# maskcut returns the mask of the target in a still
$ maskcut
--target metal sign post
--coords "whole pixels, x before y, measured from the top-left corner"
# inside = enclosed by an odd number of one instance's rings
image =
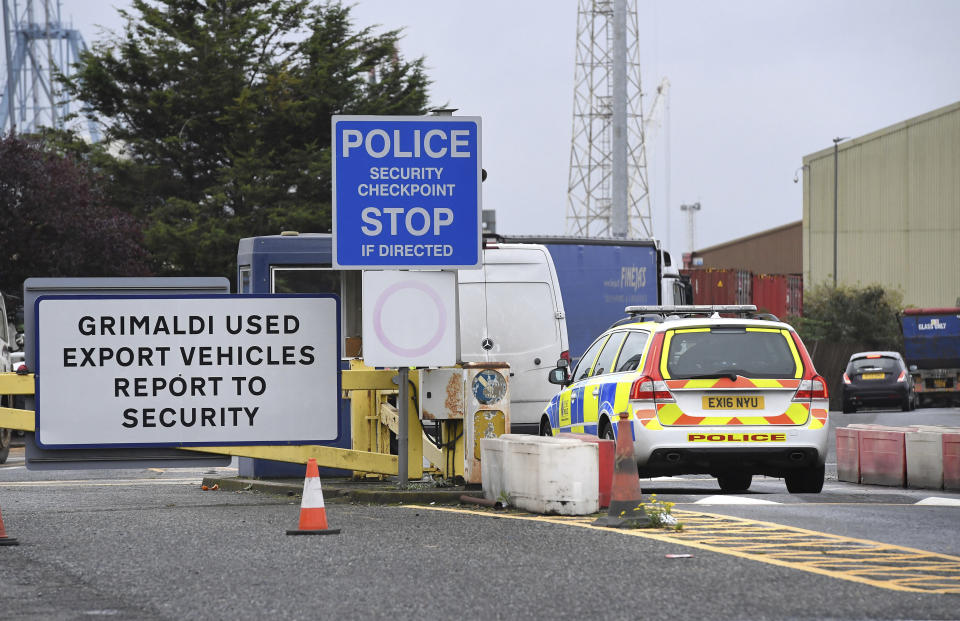
[[[482,266],[481,147],[481,121],[479,117],[417,116],[332,116],[333,218],[333,267],[340,269],[389,270],[412,269],[474,269]],[[401,487],[408,483],[407,447],[409,404],[409,366],[451,366],[457,363],[456,276],[450,282],[421,282],[413,271],[409,276],[386,285],[381,272],[374,285],[368,282],[364,273],[363,331],[365,340],[365,362],[373,366],[397,367],[399,384],[398,469]]]
[[[398,425],[398,467],[399,485],[404,488],[408,483],[408,452],[407,448],[409,420],[409,367],[399,367],[398,372],[399,389],[398,400],[398,412],[399,416]]]

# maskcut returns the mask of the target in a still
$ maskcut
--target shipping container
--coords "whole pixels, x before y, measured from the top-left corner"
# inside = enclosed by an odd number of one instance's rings
[[[786,315],[787,287],[787,280],[785,275],[754,274],[752,279],[753,293],[753,304],[761,311],[769,312],[783,319]]]
[[[753,281],[751,272],[745,270],[723,269],[709,269],[695,269],[681,270],[682,274],[690,278],[693,294],[693,304],[702,304],[727,305],[732,304],[752,304],[752,290]]]
[[[786,317],[800,317],[803,313],[803,276],[800,274],[789,274],[787,277],[787,289],[786,312]]]
[[[781,319],[802,314],[802,275],[786,275],[754,274],[752,283],[753,287],[753,303],[758,309],[772,313]]]

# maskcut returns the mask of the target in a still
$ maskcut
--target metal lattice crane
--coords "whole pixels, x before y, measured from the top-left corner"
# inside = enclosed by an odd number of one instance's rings
[[[639,36],[636,0],[579,0],[572,143],[571,144],[566,225],[567,233],[575,236],[598,237],[649,238],[653,236],[644,135],[639,57]]]
[[[87,48],[79,31],[63,27],[60,18],[60,2],[51,0],[2,0],[5,65],[4,87],[0,104],[0,132],[13,131],[24,133],[36,132],[42,127],[64,128],[70,116],[72,105],[76,105],[58,84],[57,75],[71,76],[74,71],[72,65],[79,60],[80,52]],[[95,122],[87,118],[87,131],[92,141],[99,141],[99,132]]]

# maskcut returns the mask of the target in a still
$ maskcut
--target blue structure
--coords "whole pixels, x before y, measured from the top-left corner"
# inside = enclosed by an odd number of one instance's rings
[[[356,270],[332,270],[332,236],[328,234],[284,234],[240,239],[237,258],[238,294],[290,293],[332,293],[340,296],[342,308],[341,319],[341,333],[345,342],[340,345],[345,358],[352,357],[358,353],[352,343],[360,336],[361,322],[360,308],[361,290],[361,272]],[[273,477],[304,477],[305,465],[249,458],[239,458],[239,472],[240,476]],[[351,448],[350,401],[341,399],[338,415],[338,427],[340,431],[338,440],[320,444],[340,448]],[[350,471],[322,467],[321,476],[348,476]],[[341,368],[346,370],[350,365],[346,359],[342,363]]]

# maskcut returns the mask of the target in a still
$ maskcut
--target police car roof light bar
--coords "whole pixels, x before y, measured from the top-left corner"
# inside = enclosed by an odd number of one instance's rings
[[[648,314],[667,315],[708,315],[716,313],[735,313],[740,314],[755,313],[757,309],[756,305],[666,305],[662,306],[652,305],[647,306],[627,306],[624,311],[629,315]]]

